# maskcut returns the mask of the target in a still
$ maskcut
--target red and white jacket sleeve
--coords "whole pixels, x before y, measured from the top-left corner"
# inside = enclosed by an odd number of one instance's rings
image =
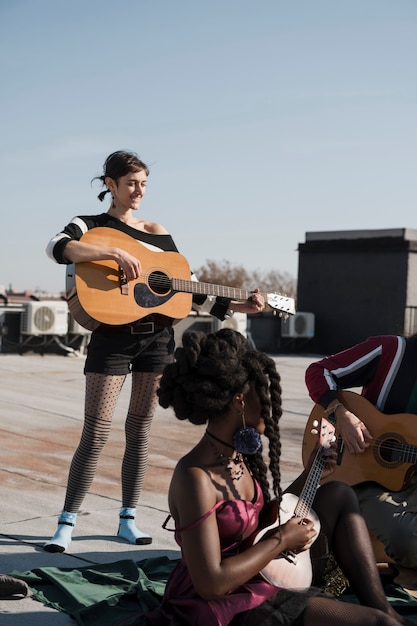
[[[382,376],[387,370],[396,350],[398,337],[392,336],[376,336],[369,338],[365,341],[345,350],[312,363],[306,370],[305,381],[311,399],[326,408],[330,402],[336,398],[339,390],[357,387],[367,388],[370,383],[376,388],[383,384]],[[379,368],[382,353],[387,361],[387,367]],[[376,380],[381,374],[381,381]]]

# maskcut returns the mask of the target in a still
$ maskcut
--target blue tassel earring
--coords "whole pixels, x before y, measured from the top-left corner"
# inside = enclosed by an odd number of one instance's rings
[[[246,426],[245,421],[244,413],[242,413],[243,426],[234,434],[233,441],[234,447],[236,451],[245,454],[250,455],[254,454],[260,450],[262,443],[260,435],[255,428]]]

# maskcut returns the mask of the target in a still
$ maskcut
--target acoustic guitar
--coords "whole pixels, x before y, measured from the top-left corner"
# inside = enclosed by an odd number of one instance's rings
[[[279,510],[275,499],[267,505],[260,521],[260,526],[246,542],[246,546],[255,544],[267,537],[269,533],[293,517],[300,518],[300,523],[303,518],[307,518],[313,521],[316,532],[316,539],[320,531],[320,520],[312,509],[313,502],[322,474],[326,462],[324,451],[332,445],[335,440],[335,428],[327,421],[321,423],[319,432],[317,428],[319,424],[315,425],[315,434],[319,436],[319,446],[299,498],[291,493],[284,493]],[[312,578],[312,569],[310,553],[310,548],[297,554],[290,552],[281,553],[267,564],[259,573],[262,578],[277,587],[289,589],[304,590],[311,586]]]
[[[66,287],[68,304],[71,314],[78,323],[89,330],[93,330],[101,324],[116,325],[129,324],[152,314],[161,325],[170,325],[176,320],[182,319],[188,315],[192,307],[192,294],[219,296],[240,301],[247,300],[253,292],[242,289],[199,282],[191,280],[191,273],[187,259],[177,252],[168,252],[153,251],[131,237],[115,229],[98,227],[88,231],[82,236],[80,241],[99,246],[119,247],[139,259],[142,266],[142,274],[134,281],[127,281],[123,271],[116,262],[109,260],[82,262],[68,266]],[[274,293],[262,293],[267,305],[287,316],[295,313],[294,299]]]
[[[344,406],[362,420],[374,438],[370,445],[364,452],[352,456],[345,448],[343,440],[339,435],[336,440],[337,460],[334,473],[324,478],[323,483],[330,480],[338,480],[352,486],[368,481],[375,481],[385,488],[392,491],[400,491],[408,485],[412,476],[417,471],[417,415],[411,414],[400,414],[388,415],[381,412],[365,398],[352,391],[340,391],[339,398]],[[315,437],[312,433],[314,421],[325,420],[323,406],[315,405],[310,415],[305,429],[302,447],[302,458],[305,465],[315,444]]]

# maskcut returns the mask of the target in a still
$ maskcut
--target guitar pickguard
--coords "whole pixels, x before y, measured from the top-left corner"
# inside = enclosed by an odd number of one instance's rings
[[[146,284],[139,283],[134,286],[134,298],[137,304],[144,308],[154,308],[158,306],[162,305],[168,301],[176,292],[172,291],[165,295],[159,295],[151,291]]]

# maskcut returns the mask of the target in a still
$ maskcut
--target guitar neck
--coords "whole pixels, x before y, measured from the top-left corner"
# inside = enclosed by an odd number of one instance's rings
[[[410,463],[414,465],[417,464],[417,446],[406,443],[401,443],[397,442],[393,447],[393,458],[402,461],[406,463]]]
[[[319,448],[301,493],[294,511],[294,517],[307,517],[311,509],[316,492],[319,485],[325,462],[322,453],[324,448]]]
[[[243,289],[218,285],[207,283],[174,278],[172,280],[172,286],[175,291],[204,295],[209,295],[222,297],[230,299],[243,301],[248,299],[252,294],[253,292]],[[264,293],[260,293],[266,300],[268,295],[269,294]]]

